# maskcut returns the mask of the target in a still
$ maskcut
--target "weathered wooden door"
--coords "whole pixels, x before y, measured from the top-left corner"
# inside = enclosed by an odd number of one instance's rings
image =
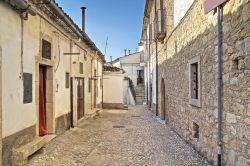
[[[74,94],[73,91],[74,93],[73,87],[74,89],[73,82],[73,77],[71,77],[70,80],[70,105],[71,111],[70,112],[71,116],[70,114],[71,118],[71,126],[73,129],[74,125],[73,118],[74,120],[73,116],[74,118],[74,109],[73,111],[74,107],[74,99],[73,98]]]
[[[94,101],[93,105],[94,103],[94,108],[98,107],[97,106],[97,80],[94,80]]]
[[[84,78],[78,78],[77,81],[78,85],[77,86],[77,118],[78,120],[82,118],[84,115],[84,108],[85,110],[84,105],[85,105],[84,101],[85,103],[84,98]]]

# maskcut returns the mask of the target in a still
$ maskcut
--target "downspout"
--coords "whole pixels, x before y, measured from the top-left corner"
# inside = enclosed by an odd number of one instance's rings
[[[217,158],[218,166],[221,166],[222,162],[222,34],[221,15],[221,8],[219,5],[217,8],[217,32],[218,50],[218,72],[217,93],[217,97],[218,117],[218,136],[217,141],[218,151]]]
[[[158,116],[158,44],[156,40],[156,116]]]
[[[158,42],[156,39],[155,41],[156,47],[155,45],[156,53],[156,116],[158,116]],[[157,13],[157,1],[155,0],[155,16]]]
[[[93,86],[92,81],[93,77],[92,79],[92,73],[93,61],[93,57],[91,57],[91,80],[90,78],[91,82],[90,80],[91,86],[91,111],[93,108],[93,97],[92,90],[93,92],[93,88],[92,84]]]
[[[73,85],[74,81],[72,73],[72,57],[70,54],[70,78],[71,82],[70,80],[71,86],[71,94],[70,99],[71,97],[70,101],[71,99],[71,115],[70,113],[71,119],[71,128],[74,128],[74,91],[73,87],[74,87]],[[72,45],[72,40],[70,40],[70,53],[72,53],[72,47],[73,43]]]
[[[20,69],[20,74],[19,78],[22,79],[23,79],[23,65],[24,67],[23,62],[23,53],[24,47],[23,49],[24,45],[24,39],[23,41],[24,37],[24,21],[21,17],[21,55],[20,59],[21,57],[20,64],[21,62]]]
[[[103,91],[104,85],[103,87],[104,77],[104,61],[102,64],[102,107],[103,109],[103,104],[104,100],[103,102],[104,96],[103,98],[103,93],[104,89]]]

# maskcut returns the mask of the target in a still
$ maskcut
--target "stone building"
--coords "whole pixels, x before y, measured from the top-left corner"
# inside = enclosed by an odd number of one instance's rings
[[[144,51],[151,56],[156,55],[157,67],[157,76],[158,104],[155,114],[164,120],[184,139],[189,143],[212,163],[216,164],[218,155],[217,151],[218,127],[217,82],[218,56],[217,45],[217,15],[218,11],[214,10],[206,15],[204,11],[204,0],[188,0],[184,1],[178,0],[146,0],[145,15],[143,20],[142,43],[144,43]],[[250,54],[250,4],[248,0],[230,0],[222,5],[222,103],[222,160],[224,165],[233,166],[246,166],[250,164]]]
[[[55,136],[76,125],[78,121],[93,113],[95,109],[102,107],[102,81],[104,58],[102,54],[85,32],[84,22],[81,30],[73,21],[58,5],[54,0],[29,0],[27,1],[21,0],[0,1],[0,33],[0,90],[1,94],[0,103],[0,121],[0,150],[2,154],[0,160],[3,165],[25,164],[27,157],[43,146],[44,144]],[[83,15],[84,17],[85,8],[83,8]]]

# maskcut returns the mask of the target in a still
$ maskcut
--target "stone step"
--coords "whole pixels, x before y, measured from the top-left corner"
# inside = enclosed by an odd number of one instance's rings
[[[27,144],[16,149],[13,149],[13,165],[18,166],[20,166],[27,165],[28,161],[28,157],[30,156],[42,148],[43,146],[56,137],[56,135],[48,135],[41,137],[37,137],[31,142]]]

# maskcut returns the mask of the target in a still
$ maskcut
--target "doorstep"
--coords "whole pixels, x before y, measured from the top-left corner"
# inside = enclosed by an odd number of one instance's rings
[[[15,149],[13,149],[13,165],[18,166],[23,166],[27,165],[28,161],[28,157],[32,155],[36,152],[43,148],[45,145],[56,137],[56,135],[46,135],[42,137],[37,137],[31,142],[30,142],[27,144]]]

